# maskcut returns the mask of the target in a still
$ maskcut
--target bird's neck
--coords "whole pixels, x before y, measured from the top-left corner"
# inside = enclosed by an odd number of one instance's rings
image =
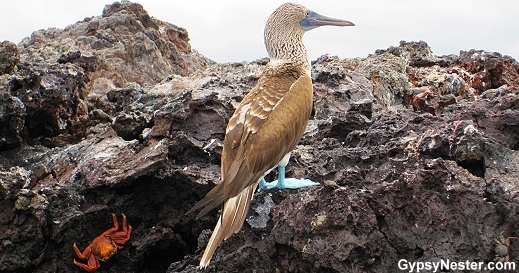
[[[310,65],[309,56],[305,46],[302,40],[304,32],[296,33],[292,32],[291,35],[284,36],[282,35],[269,35],[265,37],[265,43],[268,54],[270,59],[271,65],[277,65],[287,63],[289,63],[302,66],[310,70]]]

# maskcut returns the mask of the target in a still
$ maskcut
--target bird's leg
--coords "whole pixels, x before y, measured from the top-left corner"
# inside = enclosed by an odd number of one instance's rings
[[[285,183],[285,172],[286,166],[278,166],[278,178],[276,187],[280,189],[284,189],[286,188]]]
[[[266,188],[266,185],[267,183],[264,178],[261,178],[258,189],[258,192],[262,189]]]
[[[282,160],[278,165],[278,180],[268,183],[262,178],[260,182],[259,189],[267,188],[269,189],[274,188],[283,189],[287,188],[292,189],[296,189],[304,187],[311,186],[319,185],[320,184],[307,179],[285,178],[285,168],[289,160],[290,154],[289,152]]]

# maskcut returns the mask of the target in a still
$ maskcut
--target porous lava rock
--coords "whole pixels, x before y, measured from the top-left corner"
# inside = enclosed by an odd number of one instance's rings
[[[98,235],[112,226],[110,213],[125,214],[133,229],[130,241],[97,272],[197,272],[196,267],[218,217],[218,209],[197,220],[184,214],[218,182],[220,158],[227,121],[245,94],[254,86],[268,60],[217,64],[191,50],[186,30],[150,17],[141,5],[124,1],[105,6],[102,16],[87,18],[64,29],[38,30],[15,47],[6,41],[0,47],[0,272],[81,272],[74,264],[73,243],[83,250]],[[401,258],[411,262],[439,260],[489,262],[497,260],[495,239],[508,226],[504,236],[517,236],[519,225],[519,64],[511,57],[481,50],[461,51],[459,55],[436,56],[425,42],[402,42],[364,58],[342,59],[324,54],[311,64],[314,84],[314,109],[308,127],[287,168],[287,176],[310,178],[322,185],[298,190],[264,190],[256,194],[243,229],[223,243],[216,252],[206,272],[395,272]],[[519,259],[519,251],[514,240],[508,253],[512,262]],[[275,179],[275,171],[266,180]]]

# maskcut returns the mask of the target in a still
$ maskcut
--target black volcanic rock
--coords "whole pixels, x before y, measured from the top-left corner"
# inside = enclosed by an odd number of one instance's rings
[[[119,2],[106,6],[102,16],[89,18],[63,29],[39,30],[16,46],[6,41],[0,47],[0,272],[80,272],[72,263],[74,242],[83,250],[95,237],[112,226],[110,213],[125,214],[133,229],[130,241],[110,260],[102,263],[98,272],[194,272],[219,215],[217,209],[198,220],[183,214],[207,193],[219,179],[219,165],[226,123],[241,99],[255,85],[267,61],[217,64],[191,51],[186,30],[150,17],[140,4]],[[460,55],[435,56],[425,42],[403,42],[364,58],[346,59],[325,55],[311,63],[314,86],[314,109],[309,125],[288,166],[287,176],[310,178],[322,185],[298,190],[263,190],[255,196],[248,218],[241,231],[219,246],[207,272],[397,272],[397,260],[420,261],[452,260],[489,262],[506,257],[496,257],[494,239],[509,225],[503,236],[518,236],[519,220],[519,64],[511,57],[479,50],[460,51]],[[515,240],[508,253],[513,262],[519,258]],[[275,172],[266,178],[275,179]]]

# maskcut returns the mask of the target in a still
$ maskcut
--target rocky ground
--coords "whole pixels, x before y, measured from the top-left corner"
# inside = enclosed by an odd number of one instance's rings
[[[0,44],[0,272],[82,272],[72,263],[74,242],[83,250],[96,236],[112,226],[110,213],[125,214],[133,229],[129,243],[96,272],[193,272],[217,219],[217,210],[198,220],[183,214],[211,189],[219,177],[219,162],[225,125],[237,104],[256,82],[267,60],[219,65],[192,51],[186,30],[150,17],[140,4],[124,2],[106,6],[102,16],[89,18],[63,29],[39,30],[17,45],[7,41]],[[459,55],[435,56],[425,42],[402,42],[397,46],[375,52],[365,58],[345,59],[324,55],[311,64],[315,91],[314,112],[306,132],[287,169],[287,176],[311,178],[322,186],[297,190],[267,190],[257,194],[243,230],[220,245],[207,272],[395,272],[400,259],[411,261],[470,261],[519,260],[519,241],[512,240],[510,249],[504,248],[496,255],[496,238],[509,225],[503,236],[519,236],[519,63],[510,57],[479,50],[461,51]]]

